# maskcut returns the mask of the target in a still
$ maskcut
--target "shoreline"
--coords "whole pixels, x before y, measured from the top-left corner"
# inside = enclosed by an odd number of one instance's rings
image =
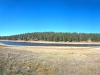
[[[22,42],[35,43],[43,43],[56,44],[100,44],[100,42],[60,42],[48,41],[29,41],[17,40],[0,40],[0,41],[4,41],[15,42]],[[0,45],[5,45],[1,43],[0,43]]]
[[[50,71],[48,73],[50,74],[51,72],[51,75],[55,75],[55,71],[56,73],[55,69],[57,69],[57,73],[63,71],[61,75],[63,75],[63,73],[67,73],[64,75],[70,74],[68,75],[73,75],[72,72],[74,72],[74,75],[77,75],[84,74],[84,72],[86,72],[85,75],[89,74],[89,75],[93,74],[94,75],[97,73],[97,75],[99,75],[99,71],[100,72],[98,67],[100,64],[100,47],[98,48],[70,48],[66,47],[68,48],[51,47],[16,47],[8,46],[4,47],[0,47],[0,51],[2,55],[2,57],[6,60],[2,62],[6,63],[5,62],[8,64],[6,66],[4,63],[4,67],[7,67],[5,71],[10,71],[11,73],[13,68],[13,72],[16,73],[16,68],[21,71],[20,73],[23,74],[21,73],[26,74],[24,73],[29,74],[27,73],[29,70],[30,74],[33,74],[32,70],[37,71],[37,69],[39,69],[43,68],[43,72],[40,71],[40,72],[36,74],[41,74],[45,75],[44,74],[46,68],[46,71]],[[13,67],[11,66],[14,65]],[[53,73],[52,71],[53,69]],[[19,75],[21,74],[17,74]],[[33,67],[30,67],[31,66]],[[56,74],[57,75],[59,74]]]
[[[92,43],[88,42],[55,42],[41,41],[27,41],[13,40],[0,40],[1,41],[15,42],[21,42],[34,43],[39,43],[52,44],[73,44],[71,45],[75,44],[79,45],[77,44],[84,44],[82,45],[87,44],[87,45],[90,44],[94,44],[94,45],[98,44],[96,45],[100,44],[99,42],[90,42]],[[85,47],[79,46],[81,47],[75,46],[22,46],[12,45],[8,45],[4,44],[1,42],[0,41],[0,46],[11,47],[27,47],[25,48],[29,47],[32,48],[30,47],[35,47],[39,48],[37,47],[46,48],[96,48],[94,47],[100,48],[100,46],[83,46]]]
[[[7,46],[5,44],[1,43],[0,42],[0,46]]]

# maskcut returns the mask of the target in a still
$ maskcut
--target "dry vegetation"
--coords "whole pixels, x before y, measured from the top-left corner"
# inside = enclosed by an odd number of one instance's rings
[[[100,48],[93,47],[89,48],[81,48],[65,47],[14,47],[16,46],[12,47],[8,46],[10,47],[0,47],[0,75],[99,75],[100,73]]]

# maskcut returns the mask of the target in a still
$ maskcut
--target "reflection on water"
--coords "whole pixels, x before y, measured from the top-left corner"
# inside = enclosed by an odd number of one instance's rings
[[[85,47],[96,46],[100,46],[100,44],[58,44],[46,43],[35,43],[23,42],[14,42],[4,41],[0,41],[0,42],[4,44],[9,45],[22,46],[68,46],[81,47]]]

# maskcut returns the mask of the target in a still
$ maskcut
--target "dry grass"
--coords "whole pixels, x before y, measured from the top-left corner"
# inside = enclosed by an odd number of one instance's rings
[[[67,47],[22,47],[24,46],[18,47],[14,47],[16,46],[10,47],[10,46],[8,47],[1,47],[0,49],[1,55],[0,57],[1,61],[0,61],[2,73],[4,75],[99,75],[100,73],[100,48],[93,47],[89,48]]]

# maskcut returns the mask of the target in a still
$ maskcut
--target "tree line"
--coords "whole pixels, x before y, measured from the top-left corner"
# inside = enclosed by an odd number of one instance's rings
[[[66,32],[34,32],[32,33],[27,33],[15,35],[7,36],[0,36],[0,40],[18,40],[33,41],[53,41],[60,42],[58,41],[65,42],[84,42],[82,41],[86,42],[90,41],[95,42],[99,42],[100,40],[100,34],[96,33],[80,33],[72,32],[74,33]]]

